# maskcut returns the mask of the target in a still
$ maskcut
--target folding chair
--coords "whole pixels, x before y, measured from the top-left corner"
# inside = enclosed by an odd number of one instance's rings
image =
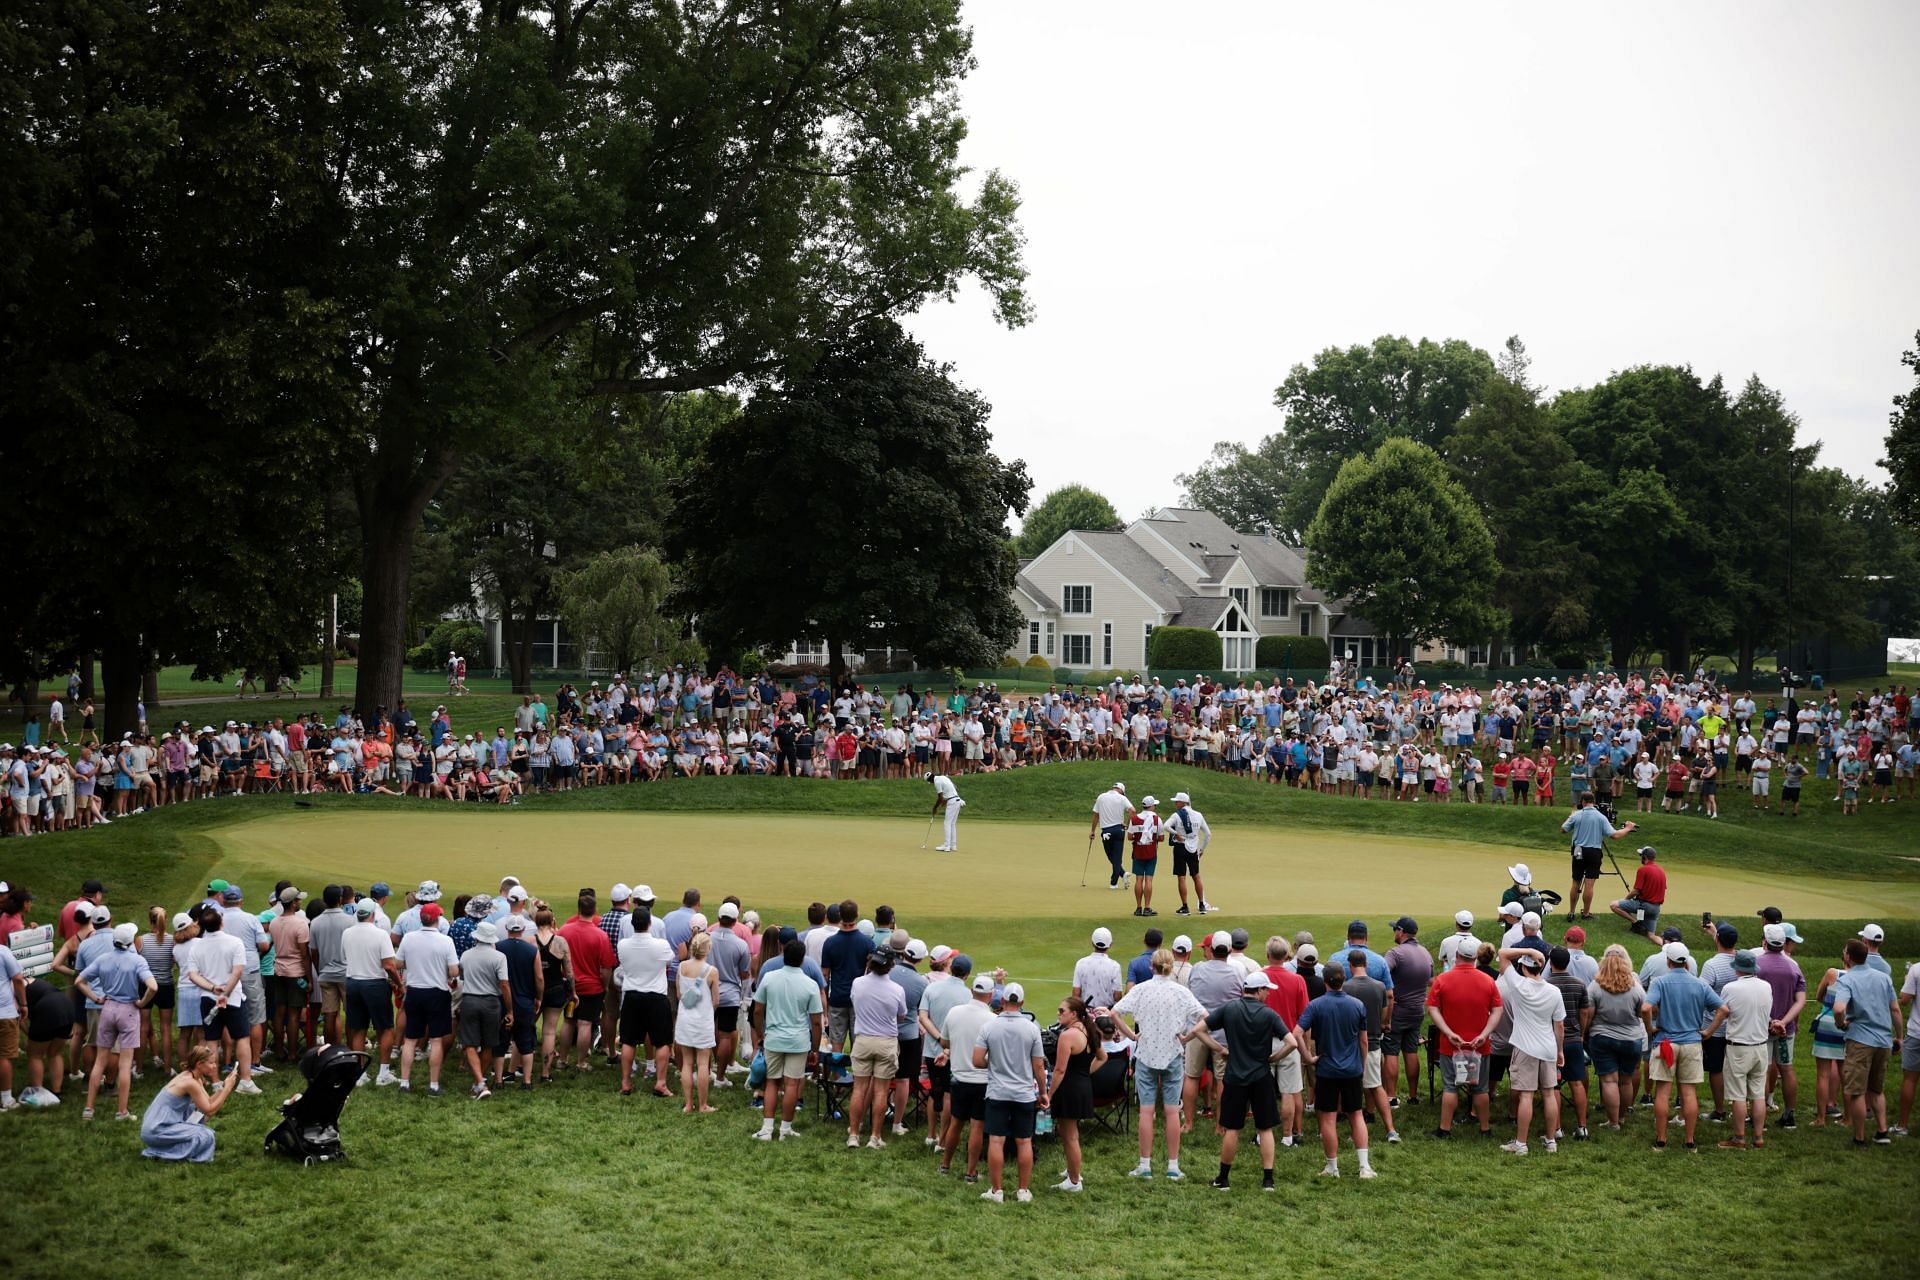
[[[1136,1108],[1132,1080],[1132,1052],[1130,1047],[1110,1056],[1091,1077],[1095,1125],[1117,1136],[1126,1133],[1128,1119]]]
[[[1426,1029],[1426,1065],[1427,1071],[1428,1099],[1437,1102],[1439,1096],[1436,1091],[1436,1074],[1439,1057],[1437,1046],[1440,1033],[1436,1025],[1429,1023]]]
[[[847,1106],[854,1088],[849,1055],[845,1053],[826,1053],[821,1055],[815,1077],[821,1119],[845,1120]]]

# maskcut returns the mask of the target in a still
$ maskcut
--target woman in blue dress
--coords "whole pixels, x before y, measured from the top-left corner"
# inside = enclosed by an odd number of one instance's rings
[[[237,1071],[230,1073],[211,1094],[207,1087],[219,1078],[219,1048],[212,1044],[196,1046],[190,1051],[185,1068],[161,1089],[143,1115],[141,1130],[145,1157],[169,1161],[211,1162],[218,1137],[205,1121],[216,1113],[232,1094],[238,1079]]]

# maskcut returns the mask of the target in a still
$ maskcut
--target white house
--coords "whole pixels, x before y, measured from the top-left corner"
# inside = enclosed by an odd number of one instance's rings
[[[1221,637],[1221,669],[1252,670],[1259,637],[1280,634],[1328,638],[1330,650],[1366,667],[1384,664],[1394,654],[1369,625],[1307,584],[1303,552],[1268,535],[1240,533],[1208,511],[1162,507],[1118,532],[1069,531],[1020,567],[1014,598],[1026,617],[1026,631],[1015,652],[1023,659],[1039,654],[1061,668],[1145,670],[1153,629],[1173,625],[1211,628]]]

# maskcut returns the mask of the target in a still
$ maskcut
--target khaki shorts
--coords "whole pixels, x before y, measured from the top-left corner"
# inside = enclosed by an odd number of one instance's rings
[[[331,981],[323,980],[318,983],[323,1014],[329,1015],[339,1013],[344,1006],[346,988],[344,981]]]
[[[1298,1050],[1288,1055],[1275,1065],[1275,1075],[1278,1091],[1283,1095],[1299,1094],[1303,1092],[1302,1058]]]
[[[1667,1066],[1657,1044],[1649,1045],[1650,1078],[1655,1082],[1698,1084],[1704,1080],[1703,1057],[1703,1046],[1696,1044],[1674,1045],[1675,1060],[1671,1069]]]
[[[1723,1070],[1726,1098],[1732,1102],[1762,1102],[1766,1096],[1766,1080],[1771,1053],[1769,1043],[1751,1045],[1728,1043]]]
[[[1184,1051],[1184,1076],[1189,1079],[1200,1079],[1210,1067],[1217,1082],[1223,1077],[1225,1069],[1225,1055],[1215,1051],[1204,1041],[1197,1038],[1188,1042]]]
[[[21,1020],[17,1018],[0,1020],[0,1061],[10,1061],[19,1054],[21,1034]]]
[[[766,1075],[768,1080],[793,1079],[805,1079],[808,1056],[807,1052],[790,1052],[770,1051],[765,1054],[766,1064]]]
[[[1514,1052],[1511,1057],[1509,1071],[1511,1092],[1526,1093],[1555,1089],[1559,1082],[1558,1069],[1555,1061],[1536,1057],[1522,1052]]]
[[[1892,1051],[1885,1048],[1873,1048],[1850,1041],[1845,1048],[1845,1055],[1841,1069],[1842,1092],[1847,1097],[1884,1093],[1886,1071]]]
[[[1382,1088],[1382,1051],[1377,1048],[1369,1048],[1364,1061],[1362,1077],[1362,1089]]]
[[[898,1070],[898,1040],[891,1036],[855,1035],[853,1039],[852,1072],[856,1078],[872,1078],[891,1080]]]

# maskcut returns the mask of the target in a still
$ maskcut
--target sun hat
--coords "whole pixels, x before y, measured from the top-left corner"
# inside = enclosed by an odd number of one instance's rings
[[[474,928],[472,935],[473,941],[477,944],[490,944],[499,941],[499,932],[495,925],[490,922],[483,921]]]
[[[1752,951],[1743,950],[1736,953],[1733,960],[1733,967],[1736,973],[1751,975],[1757,973],[1757,960]]]
[[[470,897],[466,906],[466,914],[471,917],[484,918],[493,911],[493,898],[489,895],[481,893]]]
[[[422,880],[415,895],[418,900],[424,903],[436,902],[442,897],[442,891],[436,880]]]
[[[632,900],[643,905],[650,905],[656,901],[656,896],[650,885],[640,884],[634,887],[632,891]]]
[[[1532,882],[1532,874],[1526,863],[1516,863],[1508,868],[1509,877],[1517,884],[1528,887]]]

